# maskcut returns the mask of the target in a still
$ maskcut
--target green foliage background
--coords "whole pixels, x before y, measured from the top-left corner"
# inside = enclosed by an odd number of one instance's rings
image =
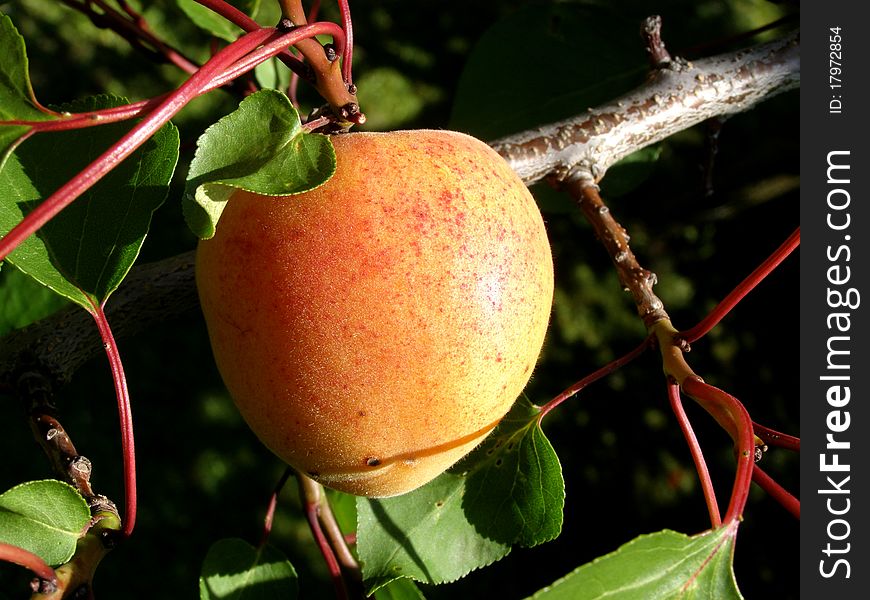
[[[354,72],[371,129],[459,126],[486,139],[498,126],[522,128],[560,118],[572,103],[564,90],[598,88],[633,82],[631,73],[614,83],[571,67],[580,55],[553,55],[552,63],[535,70],[524,58],[542,38],[517,26],[514,38],[487,34],[495,23],[522,10],[557,16],[575,10],[586,17],[562,31],[594,58],[604,37],[616,36],[641,68],[646,57],[636,29],[650,11],[663,15],[665,41],[672,52],[693,58],[729,49],[728,45],[703,46],[778,18],[786,9],[764,0],[576,2],[356,0],[352,5],[357,45]],[[133,399],[140,481],[139,519],[134,539],[109,554],[97,575],[98,598],[196,598],[198,570],[210,544],[221,536],[257,541],[267,499],[283,468],[248,431],[226,394],[214,366],[201,316],[196,312],[120,342]],[[507,558],[452,585],[423,590],[428,598],[523,598],[578,566],[641,534],[666,528],[693,534],[709,526],[690,455],[669,409],[659,362],[651,353],[570,401],[547,419],[545,429],[562,462],[567,488],[564,530],[559,540],[531,549],[515,548]],[[632,245],[641,262],[659,275],[658,291],[678,328],[691,326],[798,226],[798,104],[793,92],[729,120],[722,130],[714,174],[715,195],[703,195],[704,127],[696,127],[663,143],[653,173],[638,188],[610,199],[611,209],[632,235]],[[539,189],[557,266],[557,291],[551,330],[543,357],[526,394],[538,405],[601,365],[637,345],[644,331],[592,231],[564,197]],[[755,421],[791,433],[799,432],[796,376],[798,258],[793,256],[688,356],[697,373],[743,400]],[[43,103],[58,103],[105,91],[135,99],[154,96],[181,82],[176,69],[151,63],[110,32],[94,28],[86,18],[49,0],[0,3],[27,40],[34,89]],[[756,488],[748,505],[736,548],[737,581],[746,597],[797,598],[798,524]],[[111,380],[104,358],[91,362],[57,398],[65,426],[81,451],[94,462],[94,488],[116,499],[122,499],[120,446]],[[237,99],[219,91],[195,102],[174,121],[181,131],[182,158],[169,199],[157,213],[140,261],[156,260],[193,248],[196,242],[183,223],[180,201],[184,176],[199,132],[235,107]],[[287,489],[277,517],[273,541],[296,565],[304,598],[332,597],[331,585],[300,514],[296,490]],[[482,39],[498,47],[505,86],[525,92],[510,101],[538,107],[498,123],[501,108],[475,101],[461,75],[471,51]],[[0,396],[1,452],[7,457],[0,472],[0,489],[50,474],[16,404]],[[57,303],[8,268],[0,272],[0,333],[55,308]],[[144,14],[155,30],[199,60],[207,55],[209,41],[170,0],[147,2]],[[725,504],[733,471],[729,439],[703,412],[687,405]],[[797,490],[797,457],[774,451],[765,458],[765,469],[789,489]],[[0,597],[19,598],[25,578],[18,569],[1,566]],[[462,111],[452,108],[458,93],[465,101]]]

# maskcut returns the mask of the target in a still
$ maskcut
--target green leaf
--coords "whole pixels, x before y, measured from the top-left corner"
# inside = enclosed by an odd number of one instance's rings
[[[217,541],[210,547],[203,564],[199,581],[201,600],[255,600],[261,598],[265,600],[276,598],[292,600],[298,597],[298,586],[297,575],[293,566],[281,552],[268,545],[262,548],[256,548],[241,539],[230,538]]]
[[[29,77],[28,62],[24,40],[17,30],[9,17],[0,12],[0,120],[17,119],[40,120],[47,120],[51,117],[39,109],[35,99]]]
[[[712,598],[718,600],[742,600],[734,577],[732,564],[737,524],[693,536],[666,530],[661,532],[641,536],[624,545],[614,552],[586,564],[531,597],[536,600],[592,600],[606,598],[616,600],[645,600],[651,598],[671,599]]]
[[[188,175],[184,199],[184,213],[189,227],[200,238],[211,238],[226,201],[237,188],[269,196],[284,196],[308,191],[324,183],[334,174],[336,163],[334,150],[328,137],[304,133],[298,115],[286,95],[273,90],[263,90],[244,99],[236,110],[213,125],[198,139],[198,147]]]
[[[37,235],[31,236],[9,256],[9,261],[36,280],[89,310],[96,304],[102,303],[118,286],[134,263],[148,230],[153,212],[163,203],[178,158],[179,138],[174,125],[166,124],[147,142],[41,229]],[[39,135],[22,144],[10,158],[0,173],[0,235],[4,235],[38,204],[103,152],[127,131],[129,124],[117,123],[81,130]],[[77,102],[63,108],[71,112],[92,111],[125,103],[121,98],[101,96]]]
[[[351,532],[356,530],[357,523],[356,496],[327,488],[324,488],[331,510],[341,530],[345,532]]]
[[[243,31],[231,22],[208,8],[192,0],[177,0],[178,6],[191,20],[197,26],[212,35],[230,42],[235,41]],[[255,14],[260,4],[260,0],[235,0],[228,2],[249,16]]]
[[[373,596],[375,600],[425,600],[425,597],[414,582],[408,579],[403,578],[392,581],[385,586],[378,589]]]
[[[276,58],[272,58],[257,65],[254,70],[255,78],[260,87],[278,90],[286,90],[290,84],[292,73],[281,61]]]
[[[49,120],[54,117],[40,110],[34,96],[29,78],[28,63],[24,39],[18,32],[9,17],[0,13],[0,121],[17,120]],[[0,125],[0,170],[17,142],[31,127],[15,125]]]
[[[506,556],[510,550],[510,545],[485,538],[478,533],[463,511],[462,505],[465,477],[447,472],[419,489],[401,496],[376,500],[359,497],[357,505],[358,514],[357,545],[364,580],[369,593],[399,578],[406,577],[426,583],[437,584],[453,581],[480,567],[486,566]]]
[[[481,139],[490,140],[574,116],[589,108],[610,101],[640,84],[648,71],[647,59],[638,36],[638,22],[611,6],[563,3],[549,6],[534,4],[520,9],[501,20],[483,35],[471,53],[460,78],[450,120],[451,128],[469,133]],[[629,157],[609,169],[604,185],[612,178],[620,183],[613,188],[621,195],[645,180],[650,170],[638,169],[644,163],[653,164],[659,152],[642,152],[636,156]],[[536,40],[511,54],[511,60],[504,60],[505,48],[516,48],[517,40]]]
[[[463,499],[463,508],[469,520],[481,535],[504,543],[532,546],[557,538],[561,530],[565,495],[561,467],[555,452],[536,422],[541,409],[531,404],[525,397],[521,397],[482,445],[457,467],[468,472]]]
[[[0,337],[14,329],[21,328],[48,316],[68,304],[65,300],[45,287],[39,284],[16,269],[10,268],[0,271]]]
[[[422,582],[436,584],[452,581],[504,557],[513,545],[532,546],[557,537],[561,529],[564,500],[564,484],[558,458],[537,423],[540,410],[522,396],[483,444],[454,467],[428,484],[407,494],[387,499],[358,499],[357,545],[366,584],[371,591],[399,577],[408,577]]]
[[[39,556],[49,565],[58,565],[66,562],[73,556],[77,541],[90,521],[90,511],[86,502],[77,491],[68,484],[53,480],[43,480],[24,483],[12,488],[0,495],[0,541],[23,548]]]

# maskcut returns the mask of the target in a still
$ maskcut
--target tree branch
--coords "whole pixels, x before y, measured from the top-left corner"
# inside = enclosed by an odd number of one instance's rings
[[[5,336],[0,345],[0,388],[12,389],[23,365],[31,364],[37,359],[42,374],[57,384],[65,384],[84,363],[105,352],[92,316],[76,306],[61,311],[52,316]],[[194,282],[193,251],[161,261],[134,268],[106,305],[107,316],[112,322],[115,335],[120,339],[182,314],[198,305]]]
[[[744,111],[761,101],[798,86],[800,77],[799,34],[795,32],[783,39],[746,49],[692,62],[677,58],[659,65],[644,84],[627,94],[605,105],[590,110],[586,114],[500,139],[491,143],[528,185],[546,178],[562,181],[570,177],[583,177],[598,181],[614,163],[633,152],[710,118]]]

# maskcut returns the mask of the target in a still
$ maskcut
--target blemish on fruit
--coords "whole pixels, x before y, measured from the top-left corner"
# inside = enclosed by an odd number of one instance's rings
[[[366,459],[366,465],[370,467],[376,467],[380,465],[381,461],[376,458],[373,457]]]

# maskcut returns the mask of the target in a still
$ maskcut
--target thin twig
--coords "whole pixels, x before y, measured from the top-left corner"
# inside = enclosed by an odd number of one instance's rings
[[[671,56],[667,50],[661,36],[662,18],[657,15],[653,15],[644,20],[641,27],[641,35],[644,40],[648,54],[650,59],[650,63],[653,69],[665,68],[672,60]]]
[[[189,74],[194,72],[200,67],[181,52],[157,37],[148,27],[145,19],[125,2],[119,2],[126,16],[112,7],[102,0],[89,0],[85,2],[81,2],[74,0],[60,0],[66,5],[84,14],[98,27],[110,29],[122,37],[135,48],[141,51],[148,51],[149,55],[154,59],[172,64]],[[93,6],[98,6],[102,12],[95,11]]]
[[[595,231],[596,236],[604,246],[615,268],[623,288],[632,295],[639,315],[648,329],[658,321],[668,318],[663,304],[652,289],[657,280],[655,273],[642,267],[638,261],[629,245],[630,238],[625,229],[615,219],[599,194],[598,186],[588,178],[576,177],[566,182],[564,186],[578,204]]]

